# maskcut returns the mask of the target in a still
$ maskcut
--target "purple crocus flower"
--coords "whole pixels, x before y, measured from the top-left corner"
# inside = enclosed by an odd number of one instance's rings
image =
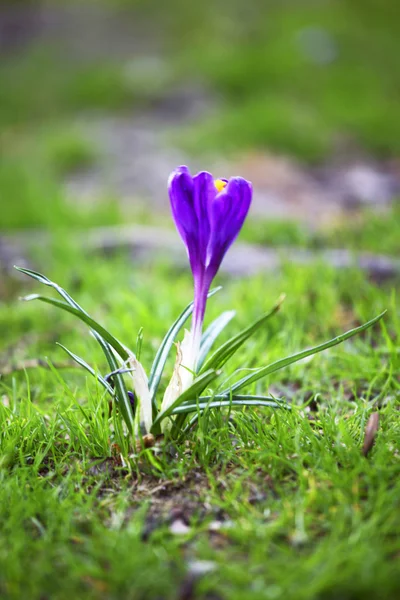
[[[215,180],[209,172],[201,172],[192,177],[186,166],[180,166],[169,177],[169,193],[174,220],[178,230],[186,246],[194,279],[194,305],[190,345],[191,349],[189,359],[183,363],[190,370],[196,370],[196,359],[199,347],[208,291],[226,253],[240,231],[249,209],[252,196],[252,186],[250,182],[240,177]]]

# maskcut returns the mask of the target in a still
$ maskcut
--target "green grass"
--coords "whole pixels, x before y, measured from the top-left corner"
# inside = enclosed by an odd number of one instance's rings
[[[256,0],[249,3],[204,2],[194,10],[192,4],[179,2],[179,17],[171,20],[175,33],[172,43],[182,72],[200,77],[223,98],[220,109],[206,121],[194,126],[184,139],[189,148],[237,152],[256,147],[291,153],[307,161],[319,160],[342,148],[361,147],[382,156],[399,153],[400,122],[396,105],[400,93],[396,65],[399,48],[399,8],[392,0],[381,3],[340,0],[321,3],[310,0],[280,3]]]
[[[42,226],[116,224],[124,219],[115,202],[106,198],[100,206],[78,209],[67,201],[62,181],[69,173],[91,167],[98,158],[98,150],[81,133],[75,122],[76,116],[132,111],[160,98],[179,82],[200,80],[219,100],[213,114],[179,133],[179,141],[197,154],[203,150],[226,153],[266,148],[292,154],[309,161],[319,160],[343,148],[362,148],[378,156],[396,155],[399,149],[400,123],[397,107],[400,82],[397,66],[398,46],[398,6],[391,0],[386,0],[378,7],[372,1],[332,0],[322,5],[312,0],[280,4],[255,0],[244,7],[240,1],[227,4],[225,0],[190,3],[175,0],[167,7],[155,0],[145,3],[134,0],[124,0],[119,3],[129,11],[120,18],[132,19],[133,28],[148,22],[159,35],[164,62],[147,62],[135,54],[123,60],[104,58],[79,60],[67,54],[54,42],[52,46],[34,43],[3,60],[0,66],[0,127],[0,229]],[[334,49],[334,60],[320,65],[304,48],[304,38],[325,35]],[[385,252],[399,249],[393,235],[375,237],[360,230],[357,243],[376,246],[383,244]],[[320,240],[307,241],[309,234],[285,224],[274,228],[279,239],[287,237],[318,245]],[[337,232],[333,241],[328,233],[322,242],[335,245],[348,235]]]
[[[43,290],[27,278],[2,273],[0,281],[0,374],[0,424],[0,597],[7,599],[156,599],[210,598],[288,600],[391,600],[399,596],[400,517],[399,504],[399,344],[398,279],[377,287],[358,271],[336,271],[321,263],[305,266],[284,264],[281,271],[242,281],[218,280],[225,288],[208,303],[207,323],[229,307],[238,313],[220,339],[224,341],[272,306],[282,291],[288,295],[281,312],[233,358],[228,374],[245,365],[251,369],[328,339],[388,309],[384,322],[362,335],[257,383],[252,392],[281,395],[293,404],[293,411],[252,410],[206,413],[183,445],[173,448],[163,445],[135,462],[103,393],[83,371],[72,366],[55,341],[61,342],[103,372],[107,369],[99,348],[81,323],[49,306],[19,302],[17,297]],[[120,0],[120,4],[139,8],[165,36],[166,69],[155,75],[142,72],[139,64],[81,63],[59,56],[57,48],[31,47],[0,65],[0,231],[43,225],[55,233],[52,248],[33,248],[28,258],[35,267],[65,287],[98,320],[134,349],[140,326],[144,334],[141,359],[147,369],[168,326],[192,297],[192,283],[189,275],[158,259],[138,266],[123,254],[107,258],[83,252],[72,244],[71,228],[120,223],[125,217],[112,199],[81,209],[67,199],[63,183],[69,173],[92,166],[98,159],[97,151],[73,125],[76,115],[133,109],[141,102],[158,96],[176,80],[202,80],[221,100],[217,114],[185,134],[185,144],[196,150],[233,151],[267,147],[294,154],[306,160],[317,160],[344,144],[358,145],[379,155],[395,154],[399,148],[398,6],[393,2],[340,0],[321,3],[213,2],[190,3],[176,0],[167,7],[158,3]],[[248,221],[240,239],[273,246],[336,247],[399,255],[397,207],[383,215],[362,214],[355,222],[316,232],[289,221]],[[310,61],[301,49],[301,30],[308,27],[322,28],[335,40],[336,60],[324,66]],[[380,425],[375,445],[366,459],[361,453],[367,419],[379,409]],[[191,573],[195,561],[210,561],[212,570],[195,582]],[[47,359],[51,368],[25,368],[26,360]],[[173,534],[170,525],[182,518],[188,529],[181,535]],[[154,222],[154,217],[143,211],[131,219]],[[170,358],[161,386],[165,386],[174,361]]]
[[[350,148],[370,151],[377,156],[393,156],[399,153],[400,119],[398,110],[400,79],[398,66],[399,42],[399,7],[395,1],[329,0],[323,3],[312,0],[292,0],[282,3],[271,0],[253,0],[244,4],[242,0],[206,0],[196,3],[177,0],[164,4],[156,0],[145,2],[141,0],[104,0],[103,4],[116,8],[122,7],[121,19],[132,24],[132,38],[137,39],[137,28],[144,26],[159,39],[163,64],[148,67],[134,48],[124,61],[107,56],[79,61],[67,55],[54,43],[51,47],[34,43],[27,50],[7,59],[0,67],[0,124],[8,129],[79,113],[129,110],[159,98],[178,82],[200,82],[220,100],[212,115],[190,126],[180,137],[180,142],[195,151],[235,152],[257,148],[266,148],[295,155],[305,161],[316,161]]]
[[[361,211],[356,215],[350,215],[348,219],[343,218],[343,221],[315,230],[306,225],[293,220],[275,219],[251,218],[245,223],[242,234],[242,239],[252,243],[270,246],[296,246],[314,250],[326,248],[344,248],[350,250],[390,255],[397,258],[400,253],[400,241],[397,231],[400,220],[400,208],[397,202],[393,207],[383,212],[377,212],[366,209]]]
[[[47,46],[34,44],[28,51],[9,56],[0,66],[0,76],[2,83],[0,94],[0,122],[2,126],[18,128],[27,124],[59,119],[77,112],[90,110],[101,111],[131,108],[135,100],[135,92],[124,70],[124,64],[116,64],[108,60],[90,61],[79,61],[66,55],[57,45]]]
[[[29,279],[20,279],[13,299],[0,305],[3,362],[9,364],[47,356],[57,366],[50,370],[37,368],[10,374],[0,380],[1,451],[0,588],[3,598],[66,598],[72,595],[88,598],[178,598],[191,583],[190,566],[194,561],[213,561],[213,570],[195,584],[195,597],[247,598],[364,598],[396,598],[400,589],[398,567],[400,522],[398,473],[399,323],[393,286],[377,289],[358,272],[338,272],[317,263],[308,267],[285,266],[281,274],[257,277],[245,282],[222,281],[224,289],[209,302],[207,322],[225,308],[236,308],[237,316],[222,337],[226,339],[272,305],[282,290],[288,294],[283,309],[232,361],[231,371],[243,365],[255,367],[321,341],[388,308],[384,323],[332,350],[280,372],[256,385],[254,392],[271,391],[293,402],[293,411],[248,410],[227,416],[226,412],[205,414],[184,444],[172,452],[162,444],[150,463],[143,458],[137,467],[122,442],[102,392],[82,370],[56,368],[66,357],[54,344],[57,339],[102,370],[106,369],[98,347],[83,327],[71,317],[47,306],[17,303],[16,296],[38,289]],[[48,275],[66,287],[78,301],[119,338],[134,346],[139,327],[145,328],[141,359],[147,369],[167,326],[191,298],[191,280],[187,273],[179,274],[167,264],[153,264],[151,269],[134,267],[124,255],[105,261],[99,257],[83,257],[60,242],[48,258],[38,249],[33,258]],[[361,455],[364,428],[370,412],[380,407],[381,424],[374,447],[367,459]],[[169,525],[181,515],[188,526],[186,534],[172,534]],[[117,441],[125,454],[126,468],[121,467],[111,443]]]
[[[91,167],[97,158],[96,149],[72,126],[62,122],[56,126],[36,128],[14,136],[5,137],[0,164],[0,231],[33,227],[62,228],[73,226],[84,227],[116,224],[122,222],[122,216],[120,206],[116,199],[104,194],[104,198],[98,198],[95,203],[87,202],[78,203],[72,198],[67,197],[65,182],[66,175]]]
[[[96,150],[91,142],[80,133],[78,129],[75,130],[64,126],[64,128],[52,128],[52,131],[43,136],[44,155],[56,173],[60,175],[65,175],[89,168],[94,165],[98,158]]]

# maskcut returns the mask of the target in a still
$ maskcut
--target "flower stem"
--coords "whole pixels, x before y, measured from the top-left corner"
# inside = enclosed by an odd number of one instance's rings
[[[210,282],[204,276],[200,278],[195,278],[194,291],[194,305],[191,330],[193,365],[193,371],[196,371],[197,365],[197,361],[200,347],[204,317],[206,308],[207,298],[210,286]]]

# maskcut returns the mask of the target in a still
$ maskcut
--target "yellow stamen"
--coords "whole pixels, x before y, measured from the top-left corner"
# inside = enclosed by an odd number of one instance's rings
[[[226,186],[227,184],[228,183],[220,179],[218,179],[214,181],[215,186],[218,192],[221,192]]]

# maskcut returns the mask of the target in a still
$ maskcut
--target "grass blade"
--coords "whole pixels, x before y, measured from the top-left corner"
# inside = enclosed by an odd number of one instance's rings
[[[100,375],[83,359],[77,355],[61,344],[57,342],[57,345],[65,351],[75,362],[81,366],[86,370],[108,391],[110,395],[114,397],[114,390],[106,380]]]
[[[157,352],[152,365],[149,377],[149,387],[153,405],[153,408],[155,405],[155,398],[158,387],[168,355],[176,336],[191,314],[193,309],[193,302],[191,302],[184,310],[169,329],[162,342]]]
[[[229,394],[216,394],[212,396],[200,396],[199,401],[203,402],[215,401],[222,401],[231,399],[237,401],[269,401],[267,402],[273,401],[278,407],[287,409],[291,411],[292,406],[285,401],[279,398],[272,396],[257,395],[247,394],[237,394],[233,395]],[[189,401],[189,403],[193,401]]]
[[[258,329],[264,325],[266,321],[270,318],[279,310],[284,299],[283,295],[278,301],[271,311],[265,314],[241,332],[229,340],[217,349],[205,363],[200,372],[210,369],[210,368],[217,369],[221,368],[246,341],[249,337],[255,333]]]
[[[233,393],[258,380],[289,365],[339,344],[348,339],[374,325],[383,317],[386,312],[386,310],[379,315],[362,325],[346,332],[336,337],[329,341],[279,360],[267,366],[263,367],[244,377],[235,383],[229,388],[221,392],[221,395],[229,393]]]
[[[153,410],[157,410],[156,401],[156,394],[166,361],[173,343],[177,335],[186,321],[193,311],[193,302],[191,302],[184,310],[169,329],[160,346],[154,359],[151,369],[149,379],[149,387],[153,405]],[[218,286],[209,292],[208,297],[212,296],[222,288]]]
[[[118,407],[130,433],[133,433],[134,429],[134,414],[127,390],[124,378],[122,374],[118,373],[114,375],[113,379],[115,387],[114,394],[118,403]],[[117,362],[116,358],[110,347],[97,332],[94,332],[94,336],[99,342],[108,361],[111,371],[116,371],[120,366]]]
[[[124,380],[121,374],[117,374],[114,379],[115,385],[115,396],[118,401],[118,405],[125,422],[130,433],[134,431],[134,416]],[[27,269],[19,267],[14,267],[19,271],[31,277],[39,282],[56,290],[64,299],[69,306],[75,309],[82,314],[90,318],[88,314],[63,288],[40,273]],[[113,371],[120,368],[112,351],[112,346],[104,340],[101,334],[94,329],[92,329],[94,337],[99,343],[105,355],[111,370]],[[128,351],[124,348],[124,353]]]
[[[94,331],[98,333],[121,357],[125,362],[129,357],[129,353],[125,347],[111,334],[103,327],[93,319],[86,313],[66,303],[54,298],[45,297],[38,294],[32,294],[23,298],[24,301],[39,300],[71,313],[90,327]]]
[[[232,311],[226,311],[211,323],[204,333],[202,337],[200,349],[198,359],[197,366],[199,370],[200,370],[213,344],[219,335],[236,314],[236,311],[230,310]]]
[[[60,286],[43,275],[37,272],[27,269],[15,266],[14,268],[20,272],[29,276],[43,284],[53,288],[64,298],[69,305],[74,307],[87,315],[88,314],[68,293]]]
[[[199,399],[199,404],[195,404],[197,408],[198,406],[207,400],[206,406],[200,408],[196,411],[190,410],[195,413],[190,420],[181,431],[177,432],[179,436],[184,436],[198,420],[202,412],[215,401],[218,400],[218,406],[215,408],[221,407],[221,401],[224,402],[224,406],[229,407],[237,405],[236,403],[241,400],[244,401],[244,405],[255,406],[260,405],[259,402],[262,402],[261,406],[291,410],[292,406],[285,402],[273,397],[253,395],[234,395],[236,396],[226,395],[222,396],[218,394],[214,396],[201,396]],[[183,419],[180,423],[180,427],[182,427],[185,421],[186,416],[184,413],[177,416],[177,420]],[[252,401],[258,401],[258,404],[253,404]]]
[[[281,408],[281,404],[272,399],[270,400],[222,400],[202,402],[181,405],[177,407],[172,411],[171,415],[180,414],[186,414],[197,411],[201,412],[209,408],[239,407],[252,406],[260,406],[276,408]]]

